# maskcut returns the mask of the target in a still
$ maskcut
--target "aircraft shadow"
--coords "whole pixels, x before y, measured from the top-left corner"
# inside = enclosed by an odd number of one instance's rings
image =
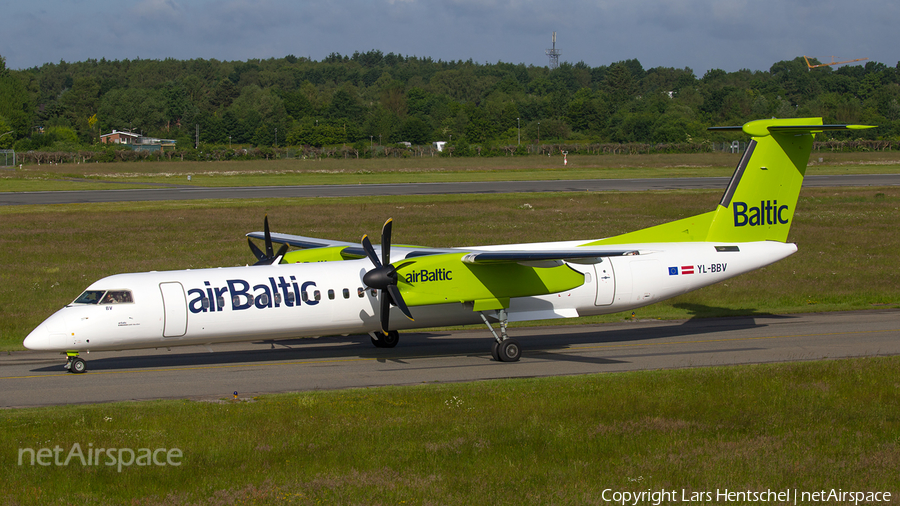
[[[173,347],[176,351],[142,355],[119,355],[94,358],[85,354],[81,355],[88,363],[88,371],[217,366],[244,363],[248,364],[302,360],[376,359],[380,361],[402,364],[408,359],[427,357],[456,356],[483,357],[487,365],[493,361],[490,355],[492,337],[486,328],[475,327],[471,330],[457,331],[403,332],[398,347],[391,349],[380,349],[373,346],[368,335],[331,336],[316,338],[304,338],[249,342],[244,344],[254,347],[240,350],[217,350],[217,345],[212,345],[213,353],[194,345],[192,352],[190,347],[181,348]],[[518,340],[523,348],[523,358],[583,363],[604,364],[620,363],[624,360],[581,355],[572,352],[571,348],[584,345],[636,342],[658,339],[703,335],[708,333],[755,328],[768,325],[756,321],[760,318],[794,318],[786,315],[745,311],[741,316],[706,318],[694,316],[680,323],[675,321],[658,325],[636,325],[633,329],[618,325],[539,327],[510,328],[510,335]],[[714,314],[718,308],[693,304],[680,304],[675,306],[688,310],[693,314]],[[31,369],[35,372],[58,371],[62,363]]]

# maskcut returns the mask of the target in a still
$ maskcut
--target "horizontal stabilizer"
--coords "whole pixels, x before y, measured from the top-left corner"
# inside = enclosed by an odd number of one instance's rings
[[[818,125],[812,124],[803,124],[793,125],[777,124],[785,120],[762,120],[750,122],[742,126],[731,126],[709,127],[707,131],[742,131],[748,135],[755,137],[767,136],[771,133],[787,133],[791,132],[804,133],[815,133],[827,131],[854,130],[861,130],[877,127],[873,125],[839,124]]]

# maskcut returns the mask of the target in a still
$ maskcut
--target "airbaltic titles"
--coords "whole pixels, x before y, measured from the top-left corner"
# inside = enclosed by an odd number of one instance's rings
[[[778,206],[777,200],[767,201],[760,201],[760,207],[748,207],[748,204],[744,202],[733,202],[734,227],[770,225],[788,224],[789,220],[782,214],[790,208],[786,205]]]
[[[225,304],[225,294],[229,296],[232,310],[244,310],[252,308],[262,309],[279,307],[283,304],[288,307],[300,306],[302,301],[309,305],[318,304],[319,300],[305,296],[309,287],[316,287],[316,282],[308,281],[299,284],[294,275],[290,277],[288,282],[283,276],[278,276],[278,281],[273,277],[268,277],[268,284],[257,284],[252,287],[252,294],[250,282],[240,279],[228,279],[225,287],[213,287],[209,281],[204,282],[204,288],[192,288],[187,291],[188,296],[196,296],[188,302],[188,310],[193,314],[209,312],[223,311]]]
[[[406,275],[406,282],[410,284],[420,282],[427,282],[452,280],[452,271],[444,268],[439,268],[430,271],[425,269],[414,271]]]

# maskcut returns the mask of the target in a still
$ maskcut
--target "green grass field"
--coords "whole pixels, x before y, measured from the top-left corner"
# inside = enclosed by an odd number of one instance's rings
[[[550,180],[714,176],[729,177],[739,159],[739,154],[704,153],[697,154],[607,155],[572,155],[565,166],[561,157],[429,158],[373,159],[343,159],[204,162],[134,162],[45,165],[28,165],[21,169],[0,171],[0,191],[20,191],[142,188],[174,185],[215,187],[288,185],[418,183],[461,181]],[[816,152],[811,157],[810,174],[897,173],[900,169],[900,154],[887,151],[854,153]]]
[[[891,491],[897,499],[900,462],[900,357],[783,364],[288,394],[222,402],[166,401],[0,410],[0,504],[133,504],[137,505],[298,504],[609,504],[602,491],[674,490],[689,497],[695,492],[789,490]],[[0,207],[0,350],[19,350],[26,333],[100,277],[120,272],[240,265],[253,261],[242,234],[260,229],[267,213],[274,230],[357,242],[364,233],[377,234],[385,218],[394,217],[394,243],[446,246],[603,237],[706,211],[717,204],[722,191],[546,194],[339,199],[295,199]],[[900,188],[833,188],[803,190],[789,240],[798,244],[799,253],[770,267],[637,311],[643,319],[855,309],[900,305],[897,224]],[[76,442],[83,448],[178,448],[180,466],[83,466],[75,460],[69,466],[17,464],[21,449],[72,448]],[[640,169],[655,171],[687,163],[679,159]],[[872,172],[857,164],[828,170]]]

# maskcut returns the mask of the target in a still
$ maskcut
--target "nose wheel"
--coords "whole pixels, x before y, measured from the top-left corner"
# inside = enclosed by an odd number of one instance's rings
[[[86,370],[86,362],[77,355],[77,353],[71,353],[71,352],[67,354],[68,358],[64,368],[70,372],[78,374],[84,373]]]

